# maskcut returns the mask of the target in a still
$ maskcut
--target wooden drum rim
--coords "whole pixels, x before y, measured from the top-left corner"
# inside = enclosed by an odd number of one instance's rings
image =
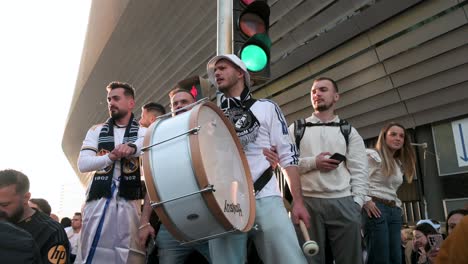
[[[215,112],[216,112],[227,128],[234,142],[240,157],[246,177],[246,184],[248,188],[249,199],[249,217],[245,227],[240,231],[244,232],[250,230],[254,224],[255,216],[255,201],[252,177],[248,163],[239,139],[232,124],[225,116],[218,106],[211,102],[205,102],[193,108],[189,121],[189,127],[194,127],[198,125],[197,121],[199,116],[201,107],[205,106],[210,108]],[[193,167],[195,172],[195,176],[200,189],[204,188],[209,184],[207,174],[204,168],[202,158],[201,151],[199,145],[199,138],[195,135],[190,135],[189,141]],[[228,219],[218,204],[214,195],[213,192],[204,192],[202,196],[211,212],[221,225],[227,230],[235,229],[234,227]]]
[[[143,173],[145,178],[145,182],[147,187],[147,193],[149,197],[150,203],[155,202],[162,202],[158,194],[151,169],[150,162],[150,155],[151,151],[149,150],[143,153]],[[182,232],[178,229],[174,223],[170,218],[167,213],[164,209],[164,206],[159,206],[152,209],[156,212],[161,222],[164,226],[177,240],[182,241],[186,240],[186,239]],[[146,132],[145,137],[143,142],[143,146],[147,146],[151,145],[152,136],[159,122],[163,121],[165,119],[160,119],[150,125]]]

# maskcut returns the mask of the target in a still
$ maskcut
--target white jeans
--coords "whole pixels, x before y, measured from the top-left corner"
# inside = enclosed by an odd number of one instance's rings
[[[247,250],[247,237],[251,237],[254,242],[260,257],[264,263],[272,264],[275,263],[292,263],[296,264],[307,263],[299,243],[291,220],[288,215],[283,203],[282,197],[275,196],[261,198],[256,200],[256,210],[255,225],[258,225],[258,230],[252,229],[248,233],[228,235],[223,237],[217,238],[209,241],[210,251],[210,255],[212,263],[230,263],[234,264],[245,263]]]

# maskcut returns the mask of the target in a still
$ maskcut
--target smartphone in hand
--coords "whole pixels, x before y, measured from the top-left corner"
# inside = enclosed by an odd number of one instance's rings
[[[331,159],[332,159],[340,161],[340,163],[346,160],[346,157],[343,155],[339,153],[334,153],[333,155],[328,158]]]
[[[438,249],[440,248],[443,241],[443,238],[441,234],[432,234],[434,235],[429,235],[427,236],[429,244],[432,250],[433,249]]]

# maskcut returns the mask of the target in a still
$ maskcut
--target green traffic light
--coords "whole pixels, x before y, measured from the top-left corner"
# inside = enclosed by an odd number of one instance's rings
[[[241,60],[245,63],[248,70],[253,72],[257,72],[263,70],[267,65],[268,60],[266,52],[263,49],[256,45],[247,45],[241,52]]]

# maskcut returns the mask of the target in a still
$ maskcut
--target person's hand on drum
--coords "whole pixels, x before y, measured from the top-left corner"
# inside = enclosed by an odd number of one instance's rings
[[[279,158],[278,154],[276,150],[276,146],[272,146],[270,149],[266,148],[263,148],[263,153],[267,160],[270,164],[273,170],[274,169],[277,167],[277,166],[279,162]]]
[[[147,224],[141,225],[138,229],[138,237],[137,242],[141,248],[146,248],[146,242],[150,235],[153,239],[155,236],[155,231],[153,227],[148,223]]]

